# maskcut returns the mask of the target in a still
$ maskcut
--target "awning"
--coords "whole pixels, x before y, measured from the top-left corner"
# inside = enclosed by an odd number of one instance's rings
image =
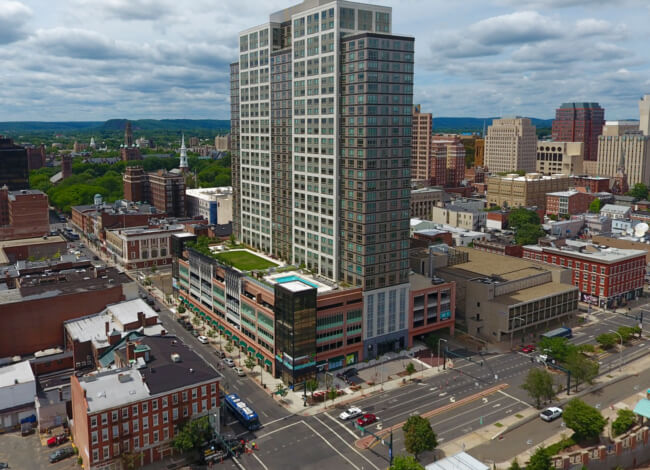
[[[257,352],[259,353],[256,353],[255,357],[260,360],[263,360],[264,358],[264,357],[261,353]]]
[[[185,300],[183,296],[179,295],[179,299],[182,301]]]
[[[237,336],[233,334],[232,336],[232,340],[236,341],[235,342],[239,341],[239,340],[238,336]]]
[[[271,361],[267,359],[265,359],[264,363],[269,366],[272,366],[273,365],[272,361]]]
[[[247,343],[243,340],[241,340],[239,344],[240,344],[240,346],[246,347],[247,345]]]
[[[232,334],[233,333],[227,330],[225,330],[225,334],[228,336],[231,336]]]
[[[222,325],[218,325],[218,329],[222,331],[225,331],[225,327]]]
[[[254,348],[250,346],[248,346],[248,351],[252,353],[255,353],[255,348]]]

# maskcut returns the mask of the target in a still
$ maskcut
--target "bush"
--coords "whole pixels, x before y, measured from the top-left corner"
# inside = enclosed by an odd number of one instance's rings
[[[626,432],[630,429],[636,424],[637,420],[636,416],[633,411],[626,409],[620,409],[617,413],[617,417],[612,423],[612,434],[616,436],[620,435]]]
[[[604,333],[596,337],[596,340],[600,345],[603,349],[609,349],[613,347],[617,344],[618,340],[618,336],[612,333]]]
[[[577,443],[571,438],[564,438],[558,442],[551,445],[547,447],[548,453],[552,456],[556,455],[563,450],[572,446]]]
[[[583,344],[578,346],[578,351],[582,353],[594,353],[595,351],[595,346],[591,344]]]
[[[82,465],[83,464],[83,460],[81,456],[77,457],[77,463],[78,465]]]

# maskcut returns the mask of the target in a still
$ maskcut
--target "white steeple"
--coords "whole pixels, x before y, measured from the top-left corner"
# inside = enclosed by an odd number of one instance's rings
[[[180,161],[179,168],[184,171],[188,169],[187,155],[187,151],[184,140],[184,134],[182,134],[182,142],[180,150]]]

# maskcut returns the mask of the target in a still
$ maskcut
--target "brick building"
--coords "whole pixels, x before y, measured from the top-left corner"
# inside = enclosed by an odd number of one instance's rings
[[[418,274],[410,273],[409,310],[408,326],[409,336],[408,347],[412,347],[414,339],[423,340],[429,333],[448,328],[449,334],[453,336],[454,331],[456,304],[456,287],[454,282],[446,282],[438,278],[431,278]]]
[[[181,171],[177,169],[171,171],[159,170],[156,172],[146,173],[142,167],[127,167],[123,176],[124,190],[124,196],[126,200],[136,202],[148,202],[162,212],[174,217],[182,217],[186,215],[185,198],[185,184],[184,177]]]
[[[433,126],[433,119],[431,113],[422,113],[420,104],[413,106],[412,125],[412,150],[411,177],[413,181],[424,182],[429,183],[431,176],[431,171],[430,167],[431,161],[431,149]]]
[[[48,201],[48,196],[39,190],[33,190],[25,189],[17,191],[10,191],[4,185],[0,190],[0,240],[12,240],[25,238],[40,237],[48,234],[50,230],[49,222]]]
[[[556,242],[556,246],[528,245],[524,246],[523,258],[566,267],[572,270],[572,276],[573,284],[579,288],[583,301],[609,307],[619,305],[627,300],[636,298],[642,294],[645,272],[646,251],[642,250],[603,247],[598,245],[572,240],[564,240],[563,245]]]
[[[140,269],[152,266],[163,266],[170,265],[172,261],[171,238],[172,234],[185,232],[184,224],[160,224],[155,226],[135,227],[123,229],[115,229],[106,231],[106,247],[113,260],[128,269]]]
[[[602,133],[603,130],[605,110],[597,103],[591,103],[583,102],[579,103],[574,102],[570,103],[563,103],[556,111],[556,117],[552,125],[552,137],[553,141],[565,142],[582,142],[584,146],[584,161],[596,161],[598,153],[598,138]]]
[[[18,262],[28,260],[31,258],[36,259],[40,259],[44,258],[49,260],[59,254],[64,253],[67,247],[67,242],[62,236],[55,236],[28,238],[24,238],[13,240],[9,240],[0,242],[0,266],[4,266]],[[21,272],[25,269],[23,265]]]
[[[586,192],[582,192],[574,190],[547,193],[546,198],[546,215],[567,216],[574,214],[579,214],[587,212],[592,201],[597,198],[597,194]]]
[[[25,148],[14,144],[13,140],[0,135],[0,187],[6,185],[12,191],[16,190],[29,189],[29,181],[27,152]]]
[[[38,169],[44,167],[46,163],[46,158],[45,145],[41,144],[40,146],[36,147],[26,147],[27,155],[28,167],[29,171]]]
[[[610,188],[610,178],[603,177],[597,176],[581,175],[571,176],[570,187],[578,188],[583,187],[589,191],[593,193],[605,192],[609,192]]]
[[[515,243],[513,238],[500,238],[502,239],[482,240],[473,241],[473,248],[477,250],[507,256],[519,257],[520,259],[523,255],[523,246]]]
[[[135,342],[126,343],[123,347],[113,352],[115,369],[71,378],[72,414],[73,418],[72,435],[85,469],[122,468],[122,457],[128,455],[139,457],[135,464],[140,466],[159,461],[173,454],[172,441],[184,422],[212,414],[219,414],[219,375],[190,348],[174,337],[144,337]],[[132,368],[132,362],[139,363],[142,367]]]
[[[43,272],[40,276],[27,275],[16,278],[16,288],[0,291],[0,357],[31,354],[36,351],[63,344],[63,325],[64,321],[101,311],[106,305],[138,297],[137,286],[123,273],[118,272],[115,268],[93,268],[81,270],[71,270],[48,273]]]

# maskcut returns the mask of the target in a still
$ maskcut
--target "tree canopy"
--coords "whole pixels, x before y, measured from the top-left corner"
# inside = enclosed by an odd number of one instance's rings
[[[526,470],[553,470],[554,468],[552,462],[550,453],[547,448],[543,447],[539,447],[531,457],[527,465],[526,466]]]
[[[601,201],[598,197],[590,203],[589,208],[589,212],[594,213],[599,213],[601,209]]]
[[[604,429],[606,422],[599,410],[587,404],[580,399],[574,398],[566,405],[562,415],[566,426],[574,431],[574,438],[579,441],[597,438]]]
[[[590,384],[592,383],[594,378],[597,377],[599,370],[599,366],[598,362],[589,359],[576,349],[570,353],[565,362],[566,367],[570,372],[575,381],[576,392],[580,383],[586,382]]]
[[[633,197],[637,199],[647,199],[648,197],[648,188],[645,184],[641,183],[636,183],[627,194],[628,195]]]
[[[525,382],[521,385],[522,389],[526,390],[531,398],[535,401],[538,408],[541,406],[542,401],[549,401],[553,399],[555,395],[553,388],[553,378],[551,374],[545,370],[536,368],[531,368],[528,373]]]
[[[543,230],[540,225],[528,224],[524,224],[516,229],[515,236],[515,242],[520,245],[526,245],[537,244],[539,239],[545,236],[545,232]]]
[[[408,452],[414,455],[415,459],[417,459],[418,455],[426,451],[431,451],[436,448],[438,444],[436,436],[428,420],[418,415],[410,416],[404,425],[403,428],[405,440],[405,447]]]
[[[412,456],[397,455],[393,460],[393,463],[390,468],[390,470],[424,470],[424,467]]]
[[[182,452],[186,452],[196,448],[206,441],[210,439],[212,431],[207,415],[198,419],[188,422],[176,435],[172,443],[174,448]]]
[[[510,211],[508,218],[508,225],[512,228],[518,228],[527,224],[540,225],[540,220],[539,215],[534,211],[528,209],[522,208],[517,208]]]

